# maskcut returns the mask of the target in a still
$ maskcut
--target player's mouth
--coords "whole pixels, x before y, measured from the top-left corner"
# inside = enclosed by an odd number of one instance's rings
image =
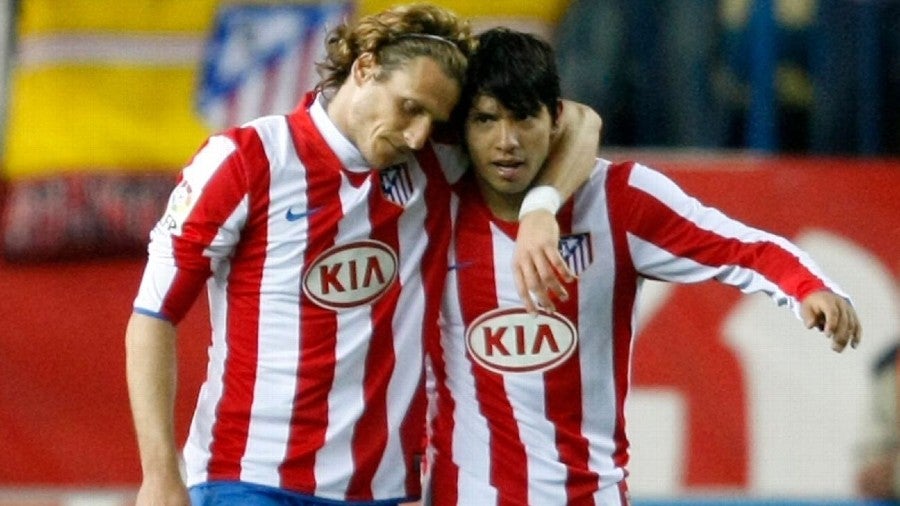
[[[505,159],[493,160],[492,164],[496,169],[500,177],[507,180],[515,178],[519,170],[525,167],[524,160],[516,158]]]
[[[388,141],[389,148],[388,156],[392,163],[399,163],[409,155],[412,151],[407,146]]]

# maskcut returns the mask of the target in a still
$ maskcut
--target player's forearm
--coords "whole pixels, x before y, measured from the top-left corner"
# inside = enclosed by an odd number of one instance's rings
[[[553,186],[559,191],[562,201],[566,200],[589,178],[595,164],[599,146],[602,121],[599,115],[591,108],[575,102],[563,101],[563,107],[559,117],[559,133],[554,137],[549,157],[535,184]]]
[[[126,373],[131,407],[145,480],[154,477],[172,477],[178,475],[178,452],[174,435],[174,408],[176,373],[176,361],[175,328],[165,321],[135,313],[130,319],[126,333]]]

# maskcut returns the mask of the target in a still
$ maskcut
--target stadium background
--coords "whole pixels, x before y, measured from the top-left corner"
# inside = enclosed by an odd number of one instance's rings
[[[870,0],[696,0],[715,13],[725,64],[691,73],[693,90],[709,80],[727,84],[716,118],[684,131],[669,127],[669,119],[707,104],[688,97],[652,102],[668,88],[680,89],[670,74],[641,74],[664,49],[641,47],[609,63],[627,76],[620,104],[595,103],[606,120],[602,156],[613,159],[636,158],[668,173],[690,192],[738,218],[789,237],[805,249],[854,297],[865,327],[864,346],[848,354],[832,354],[823,339],[763,297],[747,297],[713,284],[674,288],[654,283],[646,290],[628,411],[633,446],[630,485],[638,505],[693,504],[705,499],[748,504],[850,504],[854,499],[853,478],[869,397],[869,367],[899,337],[900,198],[900,40],[897,2]],[[147,232],[160,213],[176,172],[210,132],[265,112],[283,112],[316,80],[310,66],[321,45],[321,28],[344,16],[376,11],[395,3],[384,0],[312,2],[237,2],[158,0],[26,0],[5,3],[2,15],[2,163],[0,167],[0,451],[0,505],[127,505],[140,477],[125,388],[122,335],[138,280]],[[566,59],[580,56],[570,45],[586,29],[571,18],[578,1],[434,1],[473,19],[477,28],[502,23],[538,33],[553,41]],[[205,305],[199,301],[181,328],[178,433],[183,436],[202,375],[207,331]],[[671,16],[684,2],[591,0],[635,15],[650,13],[671,30],[692,30]],[[649,24],[620,25],[616,37],[648,37]],[[810,47],[833,49],[811,64]],[[563,83],[570,96],[583,93],[574,79]],[[600,60],[589,55],[581,64],[588,73]],[[842,74],[826,65],[841,56]],[[647,92],[647,79],[659,79]]]

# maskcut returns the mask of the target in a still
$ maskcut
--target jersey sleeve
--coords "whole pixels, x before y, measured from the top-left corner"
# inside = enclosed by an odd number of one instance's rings
[[[222,264],[231,254],[240,236],[240,231],[247,217],[247,181],[240,153],[234,140],[226,134],[209,138],[180,174],[178,182],[170,196],[163,216],[151,231],[147,262],[134,305],[136,312],[178,323],[189,309],[208,279],[214,275],[224,275]]]
[[[687,194],[671,180],[659,172],[635,163],[628,177],[626,192],[631,200],[627,236],[628,245],[635,268],[643,276],[667,281],[690,283],[714,279],[737,288],[745,293],[764,292],[780,306],[787,306],[799,317],[800,302],[810,293],[826,288],[842,296],[847,297],[835,283],[829,279],[808,255],[785,238],[744,224],[727,216],[718,210],[707,206]]]

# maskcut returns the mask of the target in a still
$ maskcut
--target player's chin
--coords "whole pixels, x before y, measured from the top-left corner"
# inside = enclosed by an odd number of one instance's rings
[[[498,192],[508,195],[517,195],[526,192],[530,181],[527,181],[523,179],[512,179],[498,178],[493,185]]]
[[[401,163],[407,160],[410,154],[408,151],[389,148],[385,149],[382,149],[373,154],[372,158],[367,158],[373,166],[380,168],[384,168]]]

